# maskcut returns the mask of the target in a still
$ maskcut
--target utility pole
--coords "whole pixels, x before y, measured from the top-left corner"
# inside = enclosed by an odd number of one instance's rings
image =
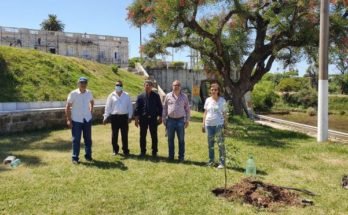
[[[140,41],[140,47],[139,48],[140,52],[140,56],[141,60],[143,59],[142,50],[143,52],[142,47],[142,32],[141,25],[139,26],[140,34],[140,39],[139,37]]]
[[[319,81],[318,104],[318,123],[317,142],[319,143],[324,142],[328,140],[328,48],[329,44],[328,40],[329,36],[329,0],[321,0],[320,19],[320,33],[319,56]]]

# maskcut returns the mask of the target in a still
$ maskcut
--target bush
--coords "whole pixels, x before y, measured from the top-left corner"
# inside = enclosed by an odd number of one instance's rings
[[[173,61],[175,62],[171,62],[168,67],[170,68],[179,69],[184,69],[184,67],[185,63],[181,61]]]
[[[342,116],[345,115],[346,112],[342,110],[338,113]]]
[[[118,73],[119,66],[114,64],[111,66],[111,68],[113,73],[116,74]]]
[[[293,107],[296,106],[301,106],[304,108],[313,107],[317,107],[317,93],[314,89],[310,88],[304,88],[299,91],[300,92],[292,93],[284,93],[282,97],[283,101],[289,105]]]
[[[134,57],[134,58],[129,59],[128,63],[128,67],[133,68],[135,68],[135,64],[138,63],[139,63],[143,64],[144,62],[144,60],[143,59],[138,57]]]
[[[143,65],[145,69],[166,69],[167,67],[167,66],[166,62],[161,61],[157,60],[150,60],[146,61]]]
[[[274,92],[274,86],[271,81],[262,81],[260,82],[254,86],[254,88],[252,92],[252,99],[254,106],[255,111],[269,111],[273,106],[277,98],[277,96]]]
[[[298,78],[285,78],[280,81],[281,82],[277,85],[276,89],[281,92],[296,92],[300,90],[303,86],[303,82],[305,81],[301,81],[304,79]]]
[[[309,107],[306,112],[308,116],[315,116],[316,115],[316,111],[313,107]]]

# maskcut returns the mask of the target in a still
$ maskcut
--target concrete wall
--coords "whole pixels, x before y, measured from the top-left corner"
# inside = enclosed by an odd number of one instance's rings
[[[83,33],[57,32],[22,28],[2,27],[0,25],[0,45],[17,47],[30,48],[61,55],[78,57],[96,61],[101,63],[112,64],[117,64],[123,67],[127,67],[129,55],[128,50],[128,37],[119,37],[103,35],[98,35]]]
[[[156,81],[162,88],[166,93],[172,91],[172,83],[174,80],[178,80],[182,83],[182,88],[188,88],[191,93],[192,91],[192,86],[195,85],[200,85],[200,81],[206,79],[207,79],[206,74],[202,72],[193,72],[193,70],[177,69],[172,69],[168,68],[170,69],[148,69],[146,70],[150,77],[152,79],[156,80]]]
[[[56,109],[33,110],[22,111],[12,112],[0,112],[0,134],[14,133],[18,133],[26,131],[31,131],[35,130],[62,127],[66,126],[66,119],[65,115],[64,108],[54,108]],[[104,106],[96,106],[93,113],[93,122],[101,122],[103,118]]]

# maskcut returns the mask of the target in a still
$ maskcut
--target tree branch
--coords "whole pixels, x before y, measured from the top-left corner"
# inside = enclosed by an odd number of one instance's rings
[[[221,35],[221,33],[225,24],[227,23],[232,16],[233,15],[237,13],[237,10],[230,10],[228,14],[222,19],[219,21],[218,26],[217,35]]]

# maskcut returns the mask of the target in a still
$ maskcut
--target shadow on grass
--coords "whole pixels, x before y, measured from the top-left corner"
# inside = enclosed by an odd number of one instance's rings
[[[36,156],[20,155],[18,155],[17,158],[19,158],[21,161],[20,166],[24,165],[27,166],[36,166],[43,165],[43,164],[40,158]],[[4,165],[5,164],[0,164],[0,172],[5,171],[11,170],[10,164]]]
[[[176,164],[193,165],[198,166],[206,166],[206,162],[193,161],[189,160],[182,161],[176,160],[171,160],[166,157],[160,156],[152,157],[154,156],[146,155],[144,156],[132,155],[133,154],[126,156],[122,159],[133,159],[141,161],[148,161],[156,163],[161,162],[171,163]]]
[[[193,122],[202,122],[203,121],[203,117],[193,116],[191,116],[190,121]]]
[[[51,141],[41,141],[45,139],[50,135],[51,131],[47,130],[41,131],[35,131],[25,132],[19,135],[17,134],[11,134],[5,135],[0,137],[0,161],[10,155],[14,155],[20,159],[24,165],[35,166],[43,164],[41,160],[40,156],[24,155],[19,153],[24,150],[33,150],[56,151],[67,151],[71,150],[71,142],[59,138]]]
[[[17,134],[11,134],[4,136],[0,137],[0,158],[3,159],[10,155],[13,155],[19,158],[24,163],[30,165],[38,165],[42,164],[41,161],[40,157],[36,156],[18,155],[18,152],[22,151],[26,149],[30,149],[37,148],[35,145],[37,142],[48,137],[50,132],[48,131],[34,131],[36,132],[24,133],[19,135]]]
[[[235,117],[237,118],[233,118],[232,128],[229,128],[227,132],[227,137],[236,138],[234,139],[240,140],[248,144],[265,147],[282,148],[287,148],[294,147],[289,145],[289,142],[293,142],[295,140],[307,141],[311,139],[308,135],[296,132],[284,130],[275,129],[268,126],[262,125],[257,124],[247,119],[239,118]],[[291,139],[291,141],[288,140]]]
[[[10,170],[10,168],[2,164],[0,164],[0,173],[3,172]]]
[[[235,167],[227,168],[241,173],[245,173],[245,168],[239,166]],[[268,175],[268,173],[262,170],[258,169],[257,170],[257,175],[261,175],[264,176]]]
[[[96,167],[100,169],[119,169],[123,171],[129,170],[128,169],[128,168],[123,162],[119,161],[111,162],[107,161],[103,161],[93,160],[93,162],[81,162],[81,164],[86,166],[89,167]]]
[[[71,141],[67,141],[62,139],[56,139],[53,141],[49,142],[45,142],[41,144],[40,144],[36,147],[33,148],[45,150],[62,151],[67,151],[71,150],[72,146],[72,142]],[[83,147],[82,145],[84,144],[81,144],[82,148]]]
[[[44,164],[42,163],[40,158],[36,156],[20,155],[19,158],[21,160],[22,164],[29,166],[38,166]]]

